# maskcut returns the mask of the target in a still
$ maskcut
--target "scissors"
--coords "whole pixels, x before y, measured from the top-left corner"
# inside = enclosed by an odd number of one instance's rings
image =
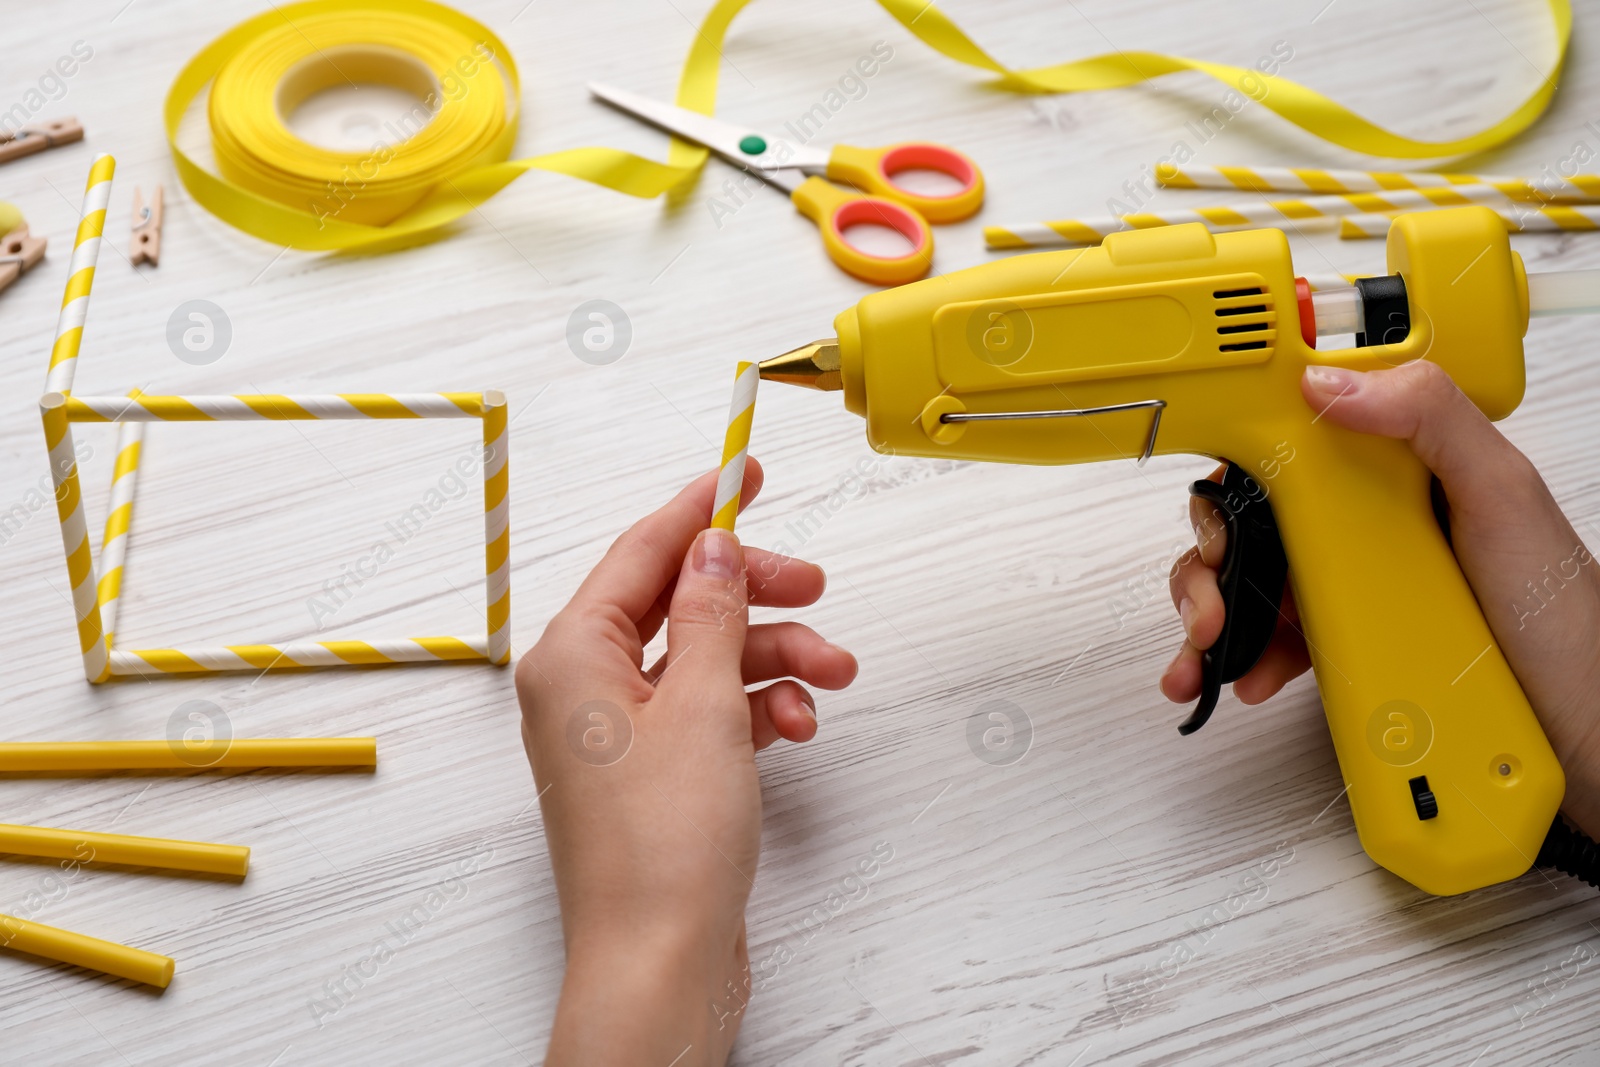
[[[818,225],[826,251],[835,264],[853,276],[879,285],[896,285],[922,278],[932,266],[933,238],[928,222],[956,222],[974,215],[984,199],[984,180],[981,171],[968,157],[946,146],[924,142],[906,142],[880,148],[796,145],[680,107],[592,82],[588,87],[594,96],[633,117],[701,146],[788,194],[800,212]],[[886,226],[910,242],[912,250],[899,256],[882,256],[860,250],[846,240],[844,230],[862,224]],[[894,175],[907,170],[936,170],[954,179],[962,187],[951,195],[933,196],[915,193],[894,183]],[[846,191],[825,178],[846,181],[863,192]]]

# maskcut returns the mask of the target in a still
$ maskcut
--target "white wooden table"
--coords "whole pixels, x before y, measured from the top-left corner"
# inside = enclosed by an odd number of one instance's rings
[[[84,176],[93,153],[113,151],[120,167],[77,381],[80,392],[309,392],[505,388],[512,402],[513,642],[526,649],[616,532],[716,459],[733,360],[764,357],[828,333],[832,316],[868,291],[826,263],[811,226],[761,190],[718,226],[709,204],[731,172],[717,165],[672,202],[640,202],[549,174],[524,177],[435,245],[366,260],[284,253],[231,230],[190,202],[176,180],[158,123],[165,87],[186,57],[262,4],[98,0],[6,10],[0,108],[19,100],[80,39],[94,50],[45,113],[79,115],[89,141],[0,168],[0,189],[51,242],[50,259],[0,299],[0,512],[23,506],[0,551],[3,736],[20,740],[162,737],[186,700],[213,701],[239,736],[378,735],[382,764],[375,775],[244,775],[0,781],[5,820],[250,844],[255,868],[244,883],[0,862],[0,910],[174,955],[179,975],[165,995],[0,952],[0,1062],[145,1064],[526,1063],[541,1057],[563,966],[556,904],[508,671],[477,667],[186,678],[91,687],[82,682],[55,520],[27,503],[47,469],[36,410]],[[808,621],[861,655],[860,682],[821,701],[819,739],[763,755],[767,831],[749,927],[755,961],[787,942],[794,956],[749,1004],[737,1064],[1596,1063],[1600,898],[1559,874],[1434,900],[1375,867],[1359,849],[1314,687],[1305,679],[1259,709],[1225,698],[1212,726],[1187,739],[1154,684],[1180,636],[1158,572],[1188,534],[1184,486],[1207,460],[1037,470],[876,458],[836,398],[773,388],[763,393],[755,432],[769,487],[740,528],[748,542],[787,547],[825,565],[833,584]],[[449,505],[318,632],[306,602],[379,540],[473,442],[462,423],[152,427],[137,506],[119,638],[129,646],[474,632],[481,626],[481,527],[475,493]],[[1195,75],[1117,93],[1036,99],[1009,94],[930,52],[866,0],[761,1],[739,19],[726,51],[722,110],[775,126],[809,109],[880,39],[894,56],[825,129],[826,140],[938,139],[965,149],[987,169],[991,196],[981,218],[938,231],[941,271],[982,262],[981,224],[1094,212],[1222,100],[1223,88]],[[1017,67],[1140,47],[1248,64],[1289,41],[1288,74],[1406,132],[1439,138],[1482,126],[1528,94],[1549,62],[1548,23],[1535,0],[1225,2],[949,0],[945,8],[995,54]],[[465,4],[507,40],[525,73],[523,153],[599,142],[661,155],[665,140],[586,99],[590,78],[667,96],[705,0],[496,1]],[[1505,425],[1588,536],[1600,508],[1593,430],[1600,378],[1588,324],[1568,321],[1530,332],[1528,401]],[[1582,142],[1600,149],[1600,4],[1580,0],[1573,60],[1554,110],[1533,132],[1473,165],[1490,172],[1535,173]],[[1198,152],[1198,161],[1363,165],[1251,105]],[[580,362],[564,340],[570,313],[590,298],[615,301],[632,321],[631,348],[608,367]],[[208,367],[179,362],[165,343],[168,315],[189,299],[213,300],[232,322],[231,348]],[[968,717],[1000,699],[1031,720],[1032,750],[1014,766],[988,766],[967,747]],[[125,262],[132,189],[166,184],[165,250],[157,270]],[[1600,239],[1528,237],[1514,243],[1537,269],[1600,266]],[[1380,247],[1296,238],[1302,270],[1378,268]],[[873,846],[893,853],[862,899],[813,912]],[[92,522],[102,522],[113,432],[84,429]]]

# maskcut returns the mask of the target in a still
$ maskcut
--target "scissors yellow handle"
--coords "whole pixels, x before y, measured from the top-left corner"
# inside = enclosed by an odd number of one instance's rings
[[[971,217],[981,207],[985,192],[983,174],[970,158],[946,146],[928,142],[908,142],[879,148],[864,148],[840,144],[833,146],[826,170],[827,178],[847,182],[866,192],[907,206],[932,223],[955,222]],[[956,193],[940,196],[929,196],[912,192],[895,183],[894,175],[909,170],[930,170],[943,173],[962,185]]]
[[[796,187],[790,197],[799,211],[819,226],[826,251],[834,263],[849,274],[868,282],[886,286],[903,284],[923,277],[931,267],[933,252],[933,237],[927,223],[920,215],[899,203],[880,196],[849,192],[820,177],[812,176]],[[898,257],[885,257],[862,251],[848,243],[843,231],[854,225],[873,225],[887,227],[904,237],[913,247],[910,251]]]

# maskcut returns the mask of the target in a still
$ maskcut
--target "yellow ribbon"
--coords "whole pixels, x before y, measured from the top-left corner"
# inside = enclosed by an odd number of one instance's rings
[[[1473,154],[1497,146],[1529,127],[1547,109],[1557,87],[1567,57],[1572,21],[1570,0],[1547,0],[1554,25],[1557,57],[1552,70],[1534,93],[1506,118],[1470,136],[1442,142],[1421,141],[1388,131],[1319,93],[1279,76],[1269,79],[1270,93],[1258,96],[1263,80],[1260,73],[1251,69],[1148,52],[1120,52],[1042,68],[1014,71],[994,60],[933,5],[918,0],[876,0],[917,38],[953,60],[998,74],[1007,88],[1033,93],[1065,93],[1120,88],[1179,71],[1198,71],[1229,85],[1306,131],[1341,147],[1375,156],[1420,159]]]
[[[521,85],[508,47],[478,21],[430,0],[302,0],[248,20],[214,40],[182,69],[165,99],[164,123],[179,174],[194,200],[225,221],[264,240],[306,250],[392,247],[427,234],[471,211],[531,168],[564,174],[638,197],[657,197],[695,174],[709,154],[697,145],[673,139],[665,164],[611,148],[582,147],[524,159],[509,159],[516,139]],[[1419,159],[1472,154],[1505,142],[1531,125],[1548,107],[1566,59],[1572,21],[1570,0],[1547,0],[1556,30],[1557,60],[1548,78],[1513,113],[1479,133],[1449,141],[1425,142],[1388,131],[1317,92],[1278,76],[1261,95],[1262,77],[1256,70],[1147,52],[1109,54],[1043,68],[1012,70],[992,58],[936,7],[921,0],[876,0],[885,10],[924,43],[957,62],[997,74],[1003,87],[1022,92],[1065,93],[1126,87],[1173,72],[1198,71],[1229,85],[1301,128],[1343,148],[1378,156]],[[353,74],[412,87],[429,99],[431,116],[415,135],[365,152],[340,152],[308,145],[289,132],[282,119],[300,100]],[[677,104],[707,114],[714,112],[722,45],[732,21],[752,0],[718,0],[699,27],[681,72]],[[209,84],[208,114],[219,175],[208,171],[179,148],[176,135],[185,112]]]

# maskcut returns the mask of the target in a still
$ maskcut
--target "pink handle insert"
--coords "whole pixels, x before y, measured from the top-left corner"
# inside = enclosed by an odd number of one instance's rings
[[[914,212],[891,201],[879,197],[863,196],[849,199],[840,204],[831,216],[831,225],[841,241],[860,255],[887,261],[907,260],[920,255],[931,241],[931,233],[923,219]],[[854,225],[874,225],[887,227],[899,234],[912,244],[912,250],[898,256],[884,256],[863,250],[849,242],[844,231]]]
[[[884,180],[894,185],[893,176],[903,171],[919,169],[936,171],[945,174],[961,183],[962,188],[951,193],[938,195],[914,194],[929,200],[951,199],[969,193],[979,182],[977,167],[965,156],[945,146],[926,142],[912,142],[896,146],[884,152],[879,161],[879,169]]]

